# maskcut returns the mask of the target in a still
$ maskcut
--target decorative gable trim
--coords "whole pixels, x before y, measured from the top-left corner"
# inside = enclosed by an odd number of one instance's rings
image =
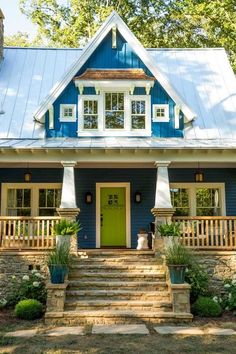
[[[52,89],[49,94],[42,103],[34,115],[35,119],[40,120],[48,109],[59,96],[76,74],[86,62],[95,50],[110,31],[115,26],[122,36],[126,39],[133,51],[134,51],[156,78],[169,95],[180,108],[188,121],[190,121],[194,119],[196,115],[187,105],[170,83],[166,76],[162,73],[160,69],[146,50],[141,44],[121,18],[114,10],[91,40],[82,51],[80,58],[76,61],[62,78]]]

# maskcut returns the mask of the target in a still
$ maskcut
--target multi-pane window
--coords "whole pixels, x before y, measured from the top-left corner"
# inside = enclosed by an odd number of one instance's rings
[[[171,199],[172,205],[175,209],[175,216],[188,216],[190,213],[189,193],[188,189],[182,188],[173,188],[169,191],[171,191]]]
[[[156,111],[156,117],[165,117],[165,108],[157,108]]]
[[[212,183],[209,187],[205,184],[197,183],[179,183],[177,184],[172,184],[170,189],[171,195],[171,200],[172,204],[175,209],[175,216],[215,216],[224,215],[224,185],[219,183]]]
[[[113,93],[105,93],[105,129],[123,129],[124,127],[124,93],[119,92]]]
[[[64,104],[60,105],[60,121],[63,122],[72,122],[76,120],[76,105],[72,104]]]
[[[197,188],[196,193],[196,215],[199,216],[216,216],[220,215],[220,203],[219,196],[220,196],[218,188]]]
[[[167,104],[154,104],[153,107],[153,122],[168,122],[169,120],[169,105]]]
[[[96,100],[84,100],[84,105],[83,110],[84,118],[83,122],[84,126],[84,129],[98,129],[98,101]]]
[[[10,216],[30,216],[31,214],[31,189],[24,189],[20,188],[18,189],[11,188],[13,189],[8,189],[7,194],[7,215]]]
[[[41,216],[53,216],[57,215],[56,210],[59,207],[61,198],[61,189],[55,189],[51,188],[53,189],[39,189],[39,202],[38,215]]]
[[[132,129],[145,129],[146,108],[146,102],[143,100],[132,100],[131,103],[131,125]]]

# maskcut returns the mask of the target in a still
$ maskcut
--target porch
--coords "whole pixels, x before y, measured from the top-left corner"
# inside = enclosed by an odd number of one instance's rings
[[[236,216],[210,216],[181,217],[173,217],[173,221],[180,223],[183,244],[187,247],[198,250],[227,251],[236,250]],[[52,231],[55,224],[59,222],[60,218],[59,216],[49,217],[24,217],[19,216],[15,217],[11,216],[0,216],[0,250],[16,250],[20,251],[31,250],[47,250],[55,247],[55,237]]]

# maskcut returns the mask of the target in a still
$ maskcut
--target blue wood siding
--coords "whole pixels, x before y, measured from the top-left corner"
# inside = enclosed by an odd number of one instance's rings
[[[118,32],[117,38],[117,48],[112,50],[111,41],[111,32],[110,32],[83,66],[77,74],[78,75],[82,74],[87,68],[107,69],[126,68],[142,68],[148,75],[153,76],[140,59],[132,50],[130,46]],[[72,81],[54,103],[55,125],[55,129],[51,130],[48,129],[48,115],[46,115],[46,131],[47,137],[77,137],[78,122],[74,123],[60,123],[58,119],[59,118],[60,104],[70,103],[74,104],[78,104],[78,91],[73,82]],[[151,104],[169,104],[170,118],[170,123],[152,123],[152,135],[159,137],[183,137],[183,117],[181,114],[180,125],[180,129],[174,129],[174,102],[158,82],[156,81],[153,88],[151,90]],[[94,89],[86,89],[84,93],[91,94],[95,94]],[[137,94],[143,94],[145,93],[143,89],[136,89],[134,93]],[[77,113],[77,120],[78,118],[78,111]]]
[[[130,182],[131,190],[131,226],[132,248],[136,247],[137,234],[139,230],[144,228],[148,230],[149,224],[153,219],[150,209],[154,206],[156,175],[156,169],[101,169],[75,169],[75,175],[76,193],[77,205],[82,209],[79,217],[83,227],[79,234],[79,244],[81,248],[94,248],[96,241],[96,221],[95,217],[96,205],[96,182]],[[236,169],[204,169],[205,182],[225,183],[226,207],[226,215],[236,215]],[[63,173],[63,168],[56,169],[31,169],[32,173],[32,182],[35,183],[62,183]],[[25,169],[0,169],[0,183],[17,183],[24,182],[24,175]],[[169,169],[170,182],[194,182],[194,169]],[[93,193],[93,203],[89,205],[84,202],[85,193],[89,191]],[[142,201],[139,205],[134,202],[134,193],[139,190],[142,194]]]

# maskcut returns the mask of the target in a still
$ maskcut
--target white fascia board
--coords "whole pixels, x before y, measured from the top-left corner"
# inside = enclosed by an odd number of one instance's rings
[[[40,120],[45,113],[66,87],[75,75],[86,62],[115,24],[121,34],[128,42],[133,50],[153,74],[170,96],[180,108],[185,116],[189,121],[193,120],[196,116],[174,89],[166,77],[160,70],[154,61],[146,50],[124,22],[114,10],[96,33],[89,43],[84,48],[80,57],[71,67],[58,83],[57,82],[51,90],[49,94],[41,104],[37,111],[34,114],[34,118]]]

